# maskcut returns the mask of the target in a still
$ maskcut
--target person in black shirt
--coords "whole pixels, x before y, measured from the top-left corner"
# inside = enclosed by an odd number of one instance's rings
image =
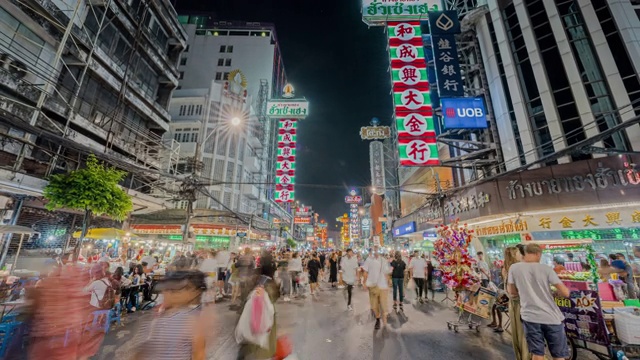
[[[322,251],[319,255],[320,269],[320,277],[323,278],[324,274],[324,270],[326,263],[325,264],[326,258],[326,257],[324,253]]]
[[[400,252],[396,252],[394,260],[391,262],[392,272],[393,293],[393,297],[394,303],[393,308],[397,311],[399,305],[400,311],[403,311],[404,291],[404,275],[406,267],[406,263],[402,259]],[[399,291],[399,299],[397,296]]]
[[[315,294],[314,290],[317,290],[318,282],[318,277],[321,267],[320,261],[318,257],[317,253],[313,253],[310,259],[307,264],[307,268],[309,275],[310,291],[312,296]]]
[[[330,258],[329,260],[330,268],[330,272],[329,281],[331,284],[331,288],[335,288],[338,281],[337,277],[338,273],[338,257],[337,253],[333,253]]]

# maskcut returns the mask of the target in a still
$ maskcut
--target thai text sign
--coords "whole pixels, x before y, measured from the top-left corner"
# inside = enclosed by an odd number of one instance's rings
[[[427,67],[422,44],[422,35],[419,22],[388,22],[388,32],[395,112],[399,140],[407,140],[399,148],[400,164],[404,166],[430,166],[439,164],[433,120],[433,112],[429,90],[429,84],[426,71]]]
[[[375,194],[381,195],[385,193],[385,184],[386,178],[385,174],[384,153],[384,147],[382,142],[378,141],[374,141],[370,143],[370,167],[373,190]]]
[[[441,103],[445,129],[483,129],[488,127],[485,106],[482,98],[440,98]]]
[[[362,140],[371,140],[384,139],[389,138],[391,134],[390,127],[386,126],[371,126],[367,127],[361,127],[360,135]]]
[[[284,118],[294,118],[301,119],[306,117],[309,113],[309,103],[305,100],[283,100],[277,101],[267,101],[267,114],[269,117]]]
[[[556,303],[565,317],[564,326],[568,337],[606,346],[610,344],[606,325],[603,317],[598,291],[586,290],[580,291],[572,291],[569,298],[557,297],[555,299]]]
[[[437,10],[440,4],[440,0],[363,0],[363,6],[362,13],[364,22],[370,25],[383,25],[387,21],[410,20],[426,20],[428,12]]]
[[[309,217],[300,217],[296,216],[295,218],[294,216],[294,223],[297,224],[310,224],[311,222],[311,218]]]
[[[357,196],[345,196],[345,203],[354,204],[358,204],[362,202],[362,198],[363,197],[355,195]]]
[[[439,93],[440,97],[460,97],[464,96],[462,77],[459,64],[455,34],[460,32],[460,24],[455,10],[434,12],[429,14],[429,23],[431,31],[431,37]]]

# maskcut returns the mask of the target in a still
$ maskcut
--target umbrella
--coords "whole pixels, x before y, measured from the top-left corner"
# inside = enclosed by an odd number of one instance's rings
[[[120,229],[112,228],[94,228],[88,230],[84,238],[86,239],[101,240],[109,240],[114,239],[119,240],[125,237],[136,237],[126,231]],[[79,238],[81,234],[81,231],[77,231],[73,233],[73,238]]]
[[[38,232],[30,228],[22,226],[12,225],[5,225],[0,227],[0,234],[5,233],[16,234],[20,234],[20,240],[19,244],[14,260],[12,271],[14,271],[17,264],[17,260],[20,253],[24,238],[25,235],[37,234]],[[2,262],[4,260],[4,256],[6,253],[3,256]],[[9,244],[6,245],[8,248]]]

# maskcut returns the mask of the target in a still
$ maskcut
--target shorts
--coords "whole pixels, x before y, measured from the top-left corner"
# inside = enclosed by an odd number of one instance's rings
[[[318,274],[316,273],[309,273],[309,282],[312,284],[314,284],[318,282]]]
[[[217,275],[217,280],[219,281],[223,281],[225,280],[226,268],[218,268]]]
[[[529,322],[524,320],[522,321],[528,347],[531,354],[541,356],[545,356],[545,340],[548,345],[552,358],[567,358],[569,354],[568,346],[564,326],[564,324],[555,325],[541,324]]]

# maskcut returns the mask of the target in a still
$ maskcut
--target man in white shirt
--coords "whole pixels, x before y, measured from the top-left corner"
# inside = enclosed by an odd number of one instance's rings
[[[519,296],[521,305],[521,316],[528,348],[533,360],[543,360],[545,356],[545,342],[548,347],[552,357],[556,360],[565,359],[569,354],[563,322],[564,316],[556,304],[551,289],[551,285],[556,288],[559,296],[569,297],[570,292],[551,267],[540,263],[542,251],[538,244],[530,244],[525,247],[525,254],[523,261],[512,265],[509,270],[508,277],[508,293],[513,296]]]
[[[374,246],[372,254],[368,257],[363,266],[364,275],[365,289],[369,290],[370,305],[376,317],[375,329],[380,329],[380,317],[386,327],[387,322],[388,304],[388,292],[389,286],[387,277],[390,273],[391,269],[388,262],[380,255],[378,246]]]
[[[415,291],[416,289],[417,300],[420,304],[424,303],[423,296],[423,291],[426,296],[425,280],[427,277],[427,264],[425,259],[419,256],[419,252],[414,250],[414,256],[409,264],[409,268],[410,274],[414,281],[416,285]]]
[[[354,254],[352,249],[347,249],[346,253],[346,257],[343,257],[341,261],[341,267],[342,279],[346,285],[348,308],[349,312],[353,310],[351,303],[352,299],[352,293],[353,287],[356,281],[356,274],[358,267],[358,261]]]

